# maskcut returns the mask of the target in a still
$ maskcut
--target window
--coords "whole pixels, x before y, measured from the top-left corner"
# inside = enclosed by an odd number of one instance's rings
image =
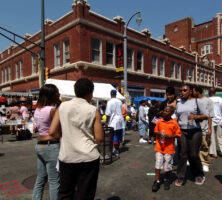
[[[63,43],[63,64],[71,62],[70,61],[70,55],[69,44],[69,40],[64,40]]]
[[[139,51],[137,53],[137,70],[139,71],[143,71],[143,53]]]
[[[114,44],[109,42],[106,42],[106,64],[110,65],[114,65]]]
[[[152,74],[158,75],[157,74],[157,58],[158,57],[154,56],[152,58]]]
[[[19,63],[20,67],[20,78],[23,77],[23,61],[21,59]]]
[[[55,44],[54,45],[54,67],[56,67],[60,66],[60,47],[59,43]]]
[[[209,74],[205,73],[204,82],[207,83],[208,83],[208,75]]]
[[[177,72],[176,70],[177,76],[176,77],[177,79],[181,79],[181,65],[179,64],[177,64],[177,70],[176,68]]]
[[[207,45],[203,45],[201,48],[201,55],[204,55],[213,53],[213,44],[205,44]]]
[[[5,68],[5,82],[9,81],[7,79],[7,68]]]
[[[190,76],[190,71],[189,67],[186,67],[186,80],[189,81],[191,77]]]
[[[8,81],[11,81],[11,66],[8,66]]]
[[[133,69],[133,50],[129,48],[127,50],[127,68],[129,69]]]
[[[160,76],[165,76],[165,63],[163,58],[160,58]]]
[[[4,83],[4,69],[1,69],[1,83]]]
[[[174,28],[174,32],[178,32],[178,27],[176,25]]]
[[[92,62],[97,62],[101,63],[101,41],[98,39],[93,38],[92,41],[92,45],[91,43],[92,47]]]
[[[197,82],[201,81],[200,80],[200,71],[198,69],[197,74]]]
[[[171,78],[175,78],[175,63],[173,62],[171,62],[171,66],[170,71],[171,69],[170,73],[171,71]]]
[[[33,55],[32,56],[32,74],[38,73],[37,72],[37,62],[38,64],[37,59],[38,59],[37,56]]]
[[[208,83],[211,84],[211,76],[212,75],[208,74]]]
[[[204,74],[201,70],[200,75],[200,82],[204,82]]]
[[[16,61],[15,66],[15,79],[18,79],[19,78],[18,73],[19,75],[18,67],[18,63]]]
[[[190,69],[191,81],[194,82],[194,68],[192,68]]]

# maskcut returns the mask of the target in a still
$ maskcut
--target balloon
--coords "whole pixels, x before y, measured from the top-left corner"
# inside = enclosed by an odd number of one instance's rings
[[[102,118],[102,120],[106,121],[107,120],[107,116],[105,115],[103,115]]]
[[[127,120],[125,121],[129,121],[130,119],[131,118],[127,115],[125,119]]]

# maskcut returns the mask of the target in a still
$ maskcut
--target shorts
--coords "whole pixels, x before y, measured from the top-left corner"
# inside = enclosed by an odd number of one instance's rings
[[[146,134],[146,128],[147,130],[146,124],[142,123],[139,123],[138,126],[138,128],[140,136],[145,136]]]
[[[118,130],[114,130],[113,137],[113,144],[118,144],[122,143],[123,131],[124,130],[120,129]]]
[[[173,154],[165,154],[158,152],[156,152],[156,160],[155,169],[164,169],[165,172],[172,171],[172,164]]]

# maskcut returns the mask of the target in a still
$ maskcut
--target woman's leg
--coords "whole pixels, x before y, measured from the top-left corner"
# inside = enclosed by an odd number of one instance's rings
[[[185,179],[186,172],[187,168],[188,152],[187,143],[187,137],[183,132],[182,135],[178,140],[179,142],[179,158],[177,171],[177,175],[179,179]]]
[[[46,165],[48,177],[49,187],[50,196],[50,200],[56,200],[58,199],[59,181],[59,175],[56,169],[57,159],[58,161],[59,148],[59,144],[52,144],[54,145],[49,145],[49,158]]]
[[[44,157],[44,152],[42,147],[38,147],[41,145],[36,145],[37,157],[37,176],[36,181],[34,186],[32,200],[42,200],[43,193],[45,184],[47,182],[47,178],[46,163]]]
[[[190,163],[190,168],[192,173],[194,177],[202,176],[204,175],[201,162],[199,155],[200,147],[202,140],[202,132],[200,131],[198,131],[194,133],[188,140],[189,155],[188,155]]]

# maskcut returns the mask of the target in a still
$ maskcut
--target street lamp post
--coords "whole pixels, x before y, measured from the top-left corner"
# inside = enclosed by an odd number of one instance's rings
[[[45,80],[45,30],[44,23],[45,19],[44,12],[44,0],[41,0],[41,70],[40,74],[41,74],[39,78],[42,80],[40,82],[40,86],[41,88],[44,84]]]
[[[124,94],[126,97],[127,93],[127,28],[129,23],[133,17],[137,15],[137,17],[136,22],[138,26],[140,25],[142,21],[141,16],[141,14],[139,10],[138,12],[137,12],[131,16],[127,23],[126,24],[124,28],[124,37],[123,35],[124,39]]]

